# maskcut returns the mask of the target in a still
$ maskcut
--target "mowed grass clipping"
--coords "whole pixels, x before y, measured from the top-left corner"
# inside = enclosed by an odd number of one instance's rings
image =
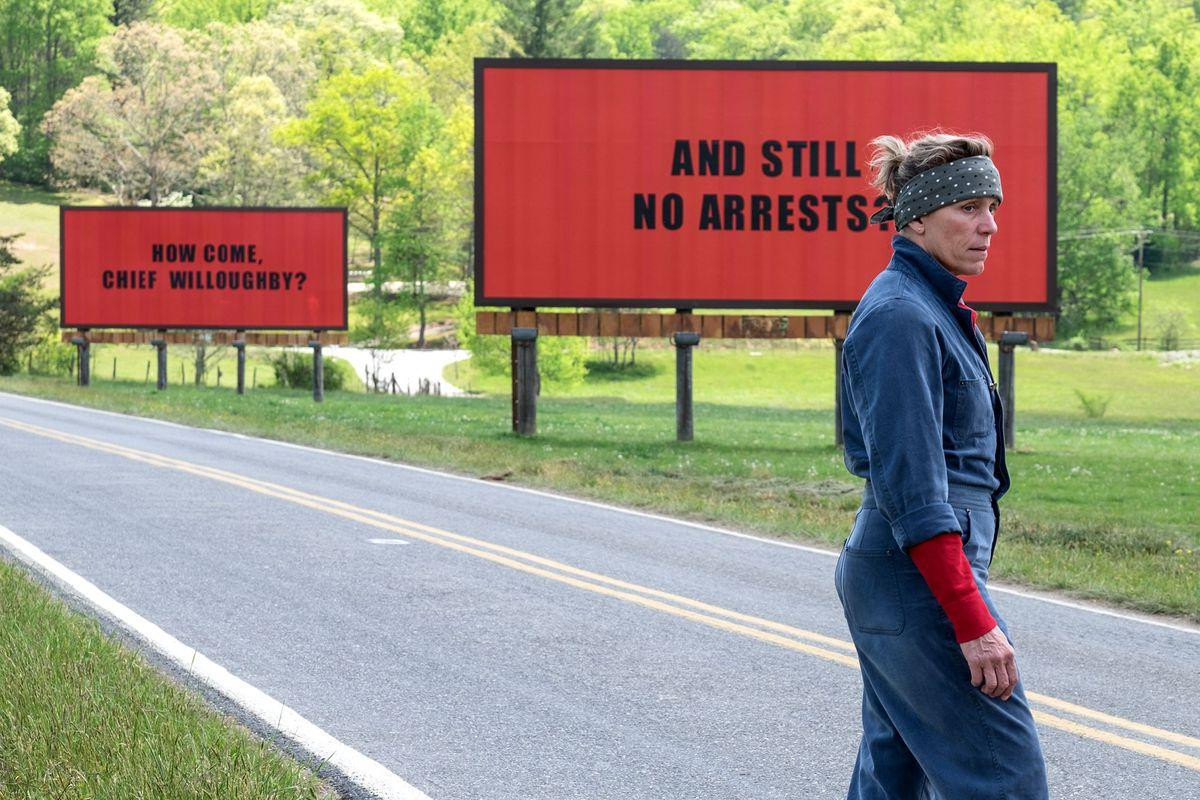
[[[195,697],[166,680],[137,655],[106,638],[94,621],[78,616],[11,565],[0,560],[0,797],[75,799],[89,798],[254,799],[331,798],[337,795],[304,768],[230,720],[217,715]]]
[[[264,389],[239,398],[228,390],[173,388],[162,394],[135,384],[105,383],[84,390],[61,381],[20,377],[0,379],[2,389],[509,481],[836,548],[848,532],[862,484],[847,472],[834,437],[832,410],[832,348],[740,348],[696,352],[695,442],[674,441],[673,351],[645,351],[637,359],[652,365],[651,376],[629,380],[589,380],[569,390],[545,384],[538,406],[538,435],[527,440],[512,435],[507,378],[475,378],[496,394],[463,398],[402,397],[333,391],[320,406],[301,390]],[[1162,364],[1151,355],[1033,353],[1023,350],[1017,356],[1017,447],[1008,454],[1014,487],[1002,502],[1001,540],[992,574],[1007,580],[1150,611],[1200,617],[1200,375],[1195,364]],[[1089,419],[1074,392],[1076,386],[1111,399],[1104,417]],[[471,369],[460,364],[459,386]]]

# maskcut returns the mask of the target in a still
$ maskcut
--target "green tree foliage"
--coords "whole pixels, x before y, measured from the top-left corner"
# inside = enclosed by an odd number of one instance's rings
[[[512,37],[516,45],[511,55],[535,58],[551,58],[584,57],[596,55],[599,43],[600,17],[596,10],[578,0],[501,0],[502,8],[501,25]]]
[[[21,352],[37,343],[39,327],[45,324],[48,313],[57,301],[53,298],[45,296],[41,289],[42,281],[50,271],[48,267],[22,269],[15,268],[19,261],[11,247],[18,235],[0,236],[0,375],[12,374],[19,369]]]
[[[68,184],[102,186],[127,205],[144,199],[157,206],[172,192],[192,189],[209,134],[211,98],[217,89],[217,76],[203,57],[175,28],[159,24],[142,22],[122,28],[101,43],[98,56],[106,74],[91,76],[64,95],[47,115],[42,128],[53,142],[51,153],[54,168]]]
[[[382,286],[388,276],[384,269],[383,254],[385,226],[403,192],[410,189],[410,173],[417,155],[432,142],[438,115],[416,67],[408,63],[397,67],[382,65],[355,72],[343,72],[323,83],[308,107],[306,116],[287,125],[281,132],[281,141],[305,148],[316,167],[312,178],[327,203],[348,206],[350,223],[369,243],[372,261],[372,293],[377,300],[382,294]]]
[[[6,177],[36,183],[44,181],[49,167],[48,144],[39,127],[42,116],[64,92],[92,71],[96,43],[112,29],[108,16],[112,10],[111,0],[0,0],[0,84],[11,93],[13,114],[22,127],[18,153],[6,161],[0,171]]]
[[[20,131],[20,125],[12,114],[9,107],[10,95],[4,88],[0,86],[0,162],[17,151]]]
[[[511,375],[511,340],[504,336],[478,335],[475,320],[475,310],[472,287],[468,285],[467,290],[456,305],[454,313],[458,335],[459,346],[470,351],[472,355],[471,362],[477,369],[492,375]],[[586,377],[587,340],[581,336],[549,337],[538,338],[538,369],[541,379],[551,386],[570,386],[578,384]]]
[[[245,23],[261,19],[268,15],[279,3],[274,0],[156,0],[157,14],[160,21],[182,28],[201,29],[210,23]],[[134,0],[135,4],[142,0]]]
[[[403,66],[403,30],[395,19],[385,17],[370,10],[357,0],[295,0],[277,7],[267,16],[267,22],[286,31],[297,40],[303,60],[311,65],[320,79],[326,79],[347,71],[360,71],[368,67],[389,64]]]

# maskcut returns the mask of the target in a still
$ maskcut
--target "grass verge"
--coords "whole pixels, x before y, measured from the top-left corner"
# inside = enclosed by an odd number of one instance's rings
[[[860,484],[845,471],[828,408],[809,408],[805,393],[790,398],[789,407],[703,402],[696,404],[696,441],[675,443],[673,395],[664,392],[656,402],[621,397],[643,391],[610,384],[605,395],[559,397],[545,390],[539,408],[539,435],[525,440],[511,434],[508,397],[450,398],[387,396],[337,392],[316,408],[305,392],[263,389],[240,398],[228,391],[188,388],[159,393],[136,384],[111,383],[81,389],[63,381],[22,376],[0,379],[3,390],[484,476],[807,542],[836,546],[844,538],[859,500]],[[1200,618],[1200,425],[1194,417],[1166,417],[1178,408],[1159,403],[1156,419],[1148,402],[1135,396],[1127,402],[1131,417],[1088,419],[1080,412],[1023,411],[1018,417],[1018,446],[1008,457],[1015,485],[1003,502],[1002,538],[992,573],[1002,579],[1144,610]],[[1130,359],[1124,381],[1134,383],[1139,370],[1165,370]],[[759,370],[776,369],[756,360]]]
[[[0,560],[0,797],[101,798],[239,798],[244,799],[331,798],[337,795],[303,767],[285,757],[233,721],[218,715],[189,693],[166,680],[137,655],[104,637],[96,622],[73,613],[11,565]]]

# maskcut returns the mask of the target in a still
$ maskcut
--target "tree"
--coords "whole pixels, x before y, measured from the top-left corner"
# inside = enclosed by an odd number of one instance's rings
[[[304,178],[306,166],[298,149],[277,143],[274,133],[289,121],[286,102],[275,84],[265,74],[240,79],[218,106],[219,132],[198,165],[198,180],[206,202],[215,204],[257,206],[266,205],[301,205],[307,194]]]
[[[586,57],[593,54],[598,42],[599,15],[584,7],[582,0],[500,0],[504,8],[500,24],[513,38],[517,45],[511,55],[534,58]]]
[[[96,43],[112,29],[108,17],[112,9],[112,0],[0,0],[0,31],[0,84],[11,93],[11,112],[22,127],[18,153],[3,164],[3,174],[8,177],[35,183],[44,181],[49,165],[47,140],[38,127],[43,115],[65,91],[93,70]]]
[[[12,374],[19,369],[21,351],[38,343],[38,327],[44,323],[50,310],[56,303],[56,299],[42,295],[41,285],[50,267],[15,269],[19,261],[12,249],[13,243],[21,234],[10,235],[0,235],[0,375]]]
[[[105,75],[88,77],[77,87],[67,92],[47,115],[42,127],[52,141],[51,157],[54,167],[67,183],[104,186],[124,205],[146,199],[154,206],[173,191],[194,189],[199,162],[207,145],[212,98],[217,88],[216,75],[203,58],[175,29],[159,24],[142,22],[120,29],[99,45],[99,56]]]
[[[414,65],[371,67],[359,73],[343,72],[325,82],[309,105],[307,116],[288,124],[280,133],[281,142],[305,147],[317,168],[312,178],[329,204],[348,206],[351,225],[366,239],[371,253],[373,298],[380,300],[386,276],[383,263],[384,227],[401,191],[406,188],[411,164],[418,153],[431,142],[439,118]]]
[[[267,17],[267,22],[284,30],[297,39],[304,61],[313,65],[319,78],[327,79],[344,72],[360,72],[369,67],[385,64],[402,64],[403,31],[397,23],[369,10],[359,0],[295,0],[277,7]]]
[[[0,162],[17,151],[21,127],[10,111],[9,106],[10,95],[4,88],[0,86]]]

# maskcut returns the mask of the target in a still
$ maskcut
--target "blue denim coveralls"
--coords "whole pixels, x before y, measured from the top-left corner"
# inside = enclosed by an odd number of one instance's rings
[[[969,683],[969,669],[948,618],[906,552],[912,546],[947,531],[961,531],[965,552],[986,605],[1007,636],[1008,630],[987,592],[986,582],[999,524],[998,500],[1009,488],[1002,436],[1002,408],[992,379],[984,339],[959,301],[967,285],[914,242],[896,234],[890,264],[872,282],[855,311],[843,348],[843,422],[846,468],[866,480],[863,502],[836,566],[835,583],[859,658],[863,682],[863,735],[848,795],[851,800],[981,799],[1040,800],[1048,796],[1042,752],[1021,683],[1008,701],[990,698]]]

